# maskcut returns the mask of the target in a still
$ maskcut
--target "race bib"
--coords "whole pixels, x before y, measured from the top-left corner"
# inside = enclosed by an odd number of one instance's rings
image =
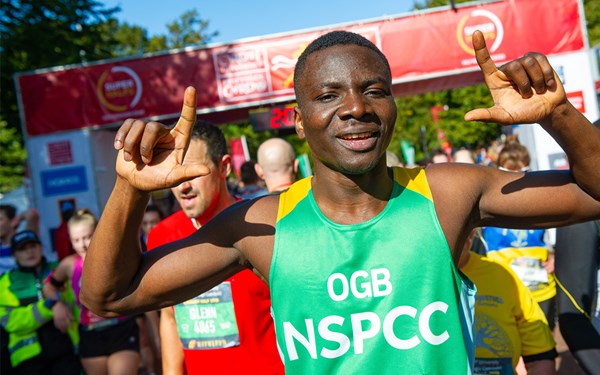
[[[235,315],[230,282],[223,282],[212,289],[196,297],[181,304],[174,306],[175,316],[179,334],[183,347],[188,350],[199,350],[216,349],[236,346],[240,344],[238,327]]]
[[[514,259],[511,264],[511,268],[528,288],[532,291],[538,290],[542,287],[548,286],[548,274],[546,270],[539,259],[527,257],[520,257]],[[545,284],[547,285],[540,285]]]

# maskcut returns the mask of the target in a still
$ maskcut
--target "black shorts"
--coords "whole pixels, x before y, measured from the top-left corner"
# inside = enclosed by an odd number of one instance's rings
[[[103,356],[107,356],[120,351],[132,351],[139,352],[139,330],[137,325],[135,319],[128,319],[117,324],[107,327],[99,328],[91,330],[87,330],[82,326],[79,327],[80,340],[79,345],[79,354],[81,358],[87,358]]]

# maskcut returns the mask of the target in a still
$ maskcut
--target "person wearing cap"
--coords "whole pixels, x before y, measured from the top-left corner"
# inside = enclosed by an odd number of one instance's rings
[[[49,262],[43,257],[41,242],[35,232],[27,230],[16,233],[11,240],[11,251],[17,265],[16,269],[7,272],[0,277],[0,324],[9,334],[8,347],[11,365],[17,374],[45,374],[49,373],[72,374],[81,374],[81,365],[75,352],[78,339],[77,324],[73,319],[69,305],[73,303],[74,297],[72,290],[66,289],[51,299],[45,299],[41,296],[44,280],[56,266],[56,262]]]
[[[23,223],[22,230],[31,230],[37,233],[39,228],[39,214],[37,210],[32,208],[18,214],[15,206],[8,204],[0,204],[0,275],[16,267],[14,260],[11,253],[11,248],[10,244],[12,236],[18,231],[18,229]]]

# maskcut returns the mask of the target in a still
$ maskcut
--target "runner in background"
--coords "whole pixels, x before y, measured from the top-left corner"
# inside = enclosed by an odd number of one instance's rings
[[[283,374],[283,367],[277,352],[272,319],[270,313],[271,302],[268,286],[249,270],[243,270],[227,279],[210,290],[183,303],[161,309],[160,326],[163,369],[164,374],[200,374],[266,374]],[[216,215],[234,203],[235,199],[228,192],[226,180],[231,171],[231,158],[227,151],[225,138],[217,127],[207,122],[198,122],[192,130],[189,148],[183,163],[187,165],[204,165],[210,168],[211,174],[183,182],[171,190],[182,209],[159,223],[149,234],[148,243],[149,250],[164,244],[181,239],[193,233]]]
[[[264,185],[264,183],[256,172],[256,162],[252,160],[248,160],[243,163],[240,168],[240,175],[241,179],[235,191],[236,196],[242,199],[252,199],[261,196],[266,195],[268,192]]]
[[[278,192],[288,188],[295,182],[298,171],[298,161],[295,157],[295,153],[293,147],[286,141],[280,138],[272,138],[263,142],[259,147],[257,153],[257,158],[258,162],[255,167],[257,175],[264,180],[269,193]]]
[[[501,262],[511,267],[521,280],[530,290],[534,298],[540,305],[545,315],[551,330],[553,330],[556,322],[556,285],[554,275],[554,250],[545,242],[545,229],[515,229],[501,228],[488,226],[482,228],[483,240],[485,248],[485,255],[491,259]],[[507,141],[498,156],[498,169],[512,173],[516,172],[529,173],[530,157],[528,149],[515,139]],[[518,222],[507,224],[508,228],[517,228]]]
[[[161,368],[161,349],[159,327],[159,316],[157,311],[149,311],[139,315],[136,319],[139,329],[140,345],[141,365],[145,370],[147,375],[154,375],[162,373]],[[142,247],[142,251],[146,251],[147,247],[148,233],[165,217],[162,211],[157,205],[149,204],[146,208],[140,228],[140,242]]]
[[[91,239],[98,221],[91,211],[84,209],[76,210],[67,222],[70,239],[75,253],[64,258],[46,280],[44,291],[45,298],[51,298],[68,283],[75,293],[77,303],[79,308],[74,308],[73,313],[79,324],[79,355],[86,375],[132,375],[137,374],[140,361],[139,346],[139,330],[134,317],[128,316],[122,316],[106,319],[95,314],[82,305],[79,299],[80,284],[83,266]]]
[[[600,251],[600,220],[596,220],[565,227],[557,228],[556,241],[556,263],[555,268],[558,287],[557,294],[559,327],[562,335],[571,352],[580,366],[589,374],[600,375],[600,324],[598,314]]]
[[[477,290],[475,309],[475,335],[476,341],[475,374],[503,374],[518,373],[519,359],[523,358],[526,374],[554,374],[557,354],[553,337],[543,312],[527,288],[510,268],[484,257],[470,250],[473,239],[479,229],[475,229],[469,237],[459,261],[459,268],[475,283]]]

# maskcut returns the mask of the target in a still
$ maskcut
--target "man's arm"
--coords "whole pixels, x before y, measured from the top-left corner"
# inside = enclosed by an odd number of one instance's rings
[[[494,107],[476,109],[465,114],[465,120],[493,122],[505,125],[539,123],[551,134],[564,149],[572,166],[572,171],[504,172],[494,168],[486,168],[475,165],[432,165],[426,170],[436,205],[436,210],[449,244],[457,257],[471,228],[482,226],[492,226],[516,228],[549,228],[589,220],[600,217],[600,167],[600,132],[580,113],[569,103],[561,83],[545,56],[532,53],[498,68],[491,59],[482,34],[476,31],[472,36],[477,60],[494,101]]]
[[[528,53],[524,57],[510,62],[499,68],[496,67],[489,54],[483,36],[479,31],[472,36],[477,59],[494,101],[494,106],[486,109],[478,109],[468,112],[465,116],[466,120],[491,121],[506,125],[517,124],[539,123],[559,144],[568,156],[572,175],[580,188],[596,200],[600,202],[600,168],[596,167],[600,164],[600,130],[594,127],[568,100],[561,82],[545,56],[537,53]]]
[[[81,301],[89,308],[100,315],[111,316],[135,313],[160,308],[196,295],[244,268],[240,260],[241,254],[233,248],[233,241],[223,240],[227,235],[221,232],[208,237],[202,246],[195,246],[199,242],[196,238],[181,241],[144,254],[140,250],[138,231],[151,191],[175,186],[184,181],[209,173],[207,166],[182,164],[189,142],[196,115],[196,96],[194,88],[187,88],[181,116],[175,127],[171,129],[154,122],[147,123],[137,120],[126,120],[117,133],[114,146],[120,151],[116,162],[117,180],[97,227],[87,254],[82,277]],[[202,256],[202,252],[211,252],[211,256]]]
[[[530,362],[525,362],[525,366],[528,375],[549,375],[556,374],[555,365],[555,361],[547,359],[548,360],[542,360]]]
[[[161,309],[160,320],[160,335],[163,363],[163,375],[181,375],[185,374],[185,366],[183,348],[178,332],[175,318],[173,308],[169,307]]]

